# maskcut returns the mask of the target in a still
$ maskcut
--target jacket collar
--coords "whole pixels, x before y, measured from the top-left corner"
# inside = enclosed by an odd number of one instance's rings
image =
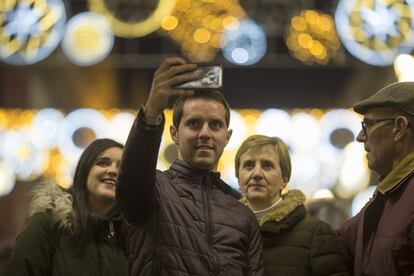
[[[237,199],[240,199],[240,195],[236,192],[227,184],[220,178],[220,173],[218,172],[205,170],[196,168],[187,162],[182,160],[177,160],[171,165],[170,170],[181,175],[186,178],[201,184],[209,182],[214,185],[223,192],[232,196]]]
[[[190,178],[196,181],[201,182],[202,182],[204,177],[208,175],[217,175],[219,179],[221,175],[217,172],[215,172],[207,170],[200,169],[193,166],[187,162],[182,160],[181,160],[176,159],[173,163],[170,168],[172,170],[179,173],[188,178]]]
[[[29,206],[29,217],[35,214],[50,211],[51,213],[53,223],[59,224],[59,228],[68,229],[72,230],[74,217],[73,208],[73,199],[71,193],[63,189],[55,183],[50,181],[45,181],[35,187],[32,191],[32,199]],[[106,224],[110,221],[118,221],[122,219],[121,215],[115,208],[107,218],[91,215],[91,222],[93,227],[99,224]]]
[[[414,173],[414,151],[402,159],[398,165],[379,183],[377,187],[377,191],[384,195],[389,192],[391,192],[399,187],[401,183],[402,183]]]
[[[261,217],[259,221],[259,225],[263,227],[266,222],[279,222],[287,218],[291,214],[299,207],[302,206],[305,201],[305,195],[299,190],[293,189],[282,195],[283,201],[272,209],[266,214]],[[242,198],[241,202],[247,205],[247,198]],[[298,219],[303,219],[303,211]],[[306,209],[304,214],[306,216]],[[296,219],[295,222],[296,224]]]
[[[29,217],[37,213],[41,213],[51,211],[52,219],[53,222],[58,224],[60,228],[66,228],[70,229],[73,225],[73,220],[72,197],[70,193],[66,191],[59,187],[56,183],[50,181],[46,181],[36,186],[32,191],[32,199],[29,206]]]

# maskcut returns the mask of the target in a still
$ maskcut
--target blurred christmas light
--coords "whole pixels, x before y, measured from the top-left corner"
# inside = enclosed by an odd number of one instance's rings
[[[230,114],[231,119],[229,128],[233,130],[233,132],[229,142],[226,147],[227,150],[233,150],[233,149],[237,150],[240,145],[244,140],[246,136],[247,132],[247,127],[243,117],[236,111],[231,110],[231,116]]]
[[[411,55],[405,54],[401,54],[399,55],[398,55],[394,62],[394,70],[399,82],[408,81],[414,81],[414,57]]]
[[[351,209],[351,216],[355,216],[365,205],[373,196],[374,193],[376,189],[376,186],[370,186],[365,189],[357,194],[354,198],[352,202]]]
[[[109,9],[105,0],[88,0],[90,10],[103,15],[111,22],[114,33],[118,36],[128,38],[140,37],[145,36],[159,29],[163,20],[171,14],[175,6],[176,2],[175,0],[159,0],[154,10],[150,14],[150,15],[142,20],[132,18],[126,19],[117,16],[116,12]],[[127,5],[123,2],[118,3],[114,1],[110,3],[113,5]],[[130,12],[137,6],[131,2],[131,6],[129,14],[134,14]]]
[[[79,109],[72,112],[66,116],[59,129],[58,144],[59,149],[65,159],[72,163],[77,161],[83,150],[86,145],[82,146],[77,144],[74,140],[74,135],[77,131],[82,130],[89,130],[93,132],[94,137],[88,137],[86,142],[90,142],[96,138],[100,138],[107,137],[107,119],[99,112],[95,110],[91,109]]]
[[[177,0],[175,8],[171,16],[164,18],[161,24],[160,34],[168,36],[174,41],[179,44],[184,55],[194,62],[204,62],[211,61],[215,56],[217,52],[222,46],[222,41],[223,31],[227,28],[235,28],[238,24],[239,20],[245,16],[245,13],[237,0],[208,1],[202,0]]]
[[[294,57],[306,64],[312,64],[314,63],[325,64],[336,54],[336,50],[340,47],[340,42],[335,30],[334,22],[331,16],[314,10],[303,10],[299,16],[294,16],[291,20],[290,26],[285,40],[287,46]]]
[[[263,112],[257,120],[256,125],[255,133],[270,136],[275,136],[280,138],[286,143],[290,143],[291,133],[291,116],[285,111],[278,109],[268,109]]]
[[[0,197],[7,195],[12,191],[15,185],[15,181],[16,181],[15,177],[15,173],[13,169],[7,162],[3,161],[0,160]]]
[[[114,37],[110,23],[104,16],[97,13],[89,12],[86,12],[78,14],[69,20],[62,43],[62,46],[64,53],[72,63],[82,66],[89,66],[100,62],[111,52],[114,42]]]
[[[39,140],[32,137],[29,126],[25,126],[18,129],[6,132],[3,138],[2,144],[0,149],[0,153],[6,161],[13,169],[17,178],[21,180],[31,180],[40,176],[46,170],[49,160],[48,149],[42,147]]]
[[[332,192],[328,189],[322,189],[320,190],[319,190],[314,194],[312,198],[315,199],[333,199],[335,198]]]
[[[60,42],[66,23],[66,13],[64,3],[60,0],[34,0],[30,1],[10,1],[0,4],[0,59],[7,63],[17,65],[24,65],[36,63],[50,55]]]
[[[64,118],[63,113],[55,109],[51,108],[43,109],[36,113],[31,124],[34,131],[39,132],[43,134],[42,140],[41,142],[46,144],[47,147],[54,148],[57,144],[58,129]]]
[[[366,63],[377,66],[387,66],[392,64],[394,60],[399,54],[406,53],[410,53],[414,48],[414,23],[413,19],[414,9],[414,3],[410,0],[367,1],[351,0],[341,0],[336,8],[335,19],[338,33],[345,47],[352,55]]]
[[[370,179],[370,175],[365,157],[365,153],[364,148],[362,144],[355,142],[353,142],[346,146],[343,153],[344,159],[343,164],[340,170],[339,180],[338,184],[336,188],[337,193],[342,197],[347,198],[352,196],[359,192],[363,189],[368,186]]]
[[[352,141],[356,138],[358,134],[361,129],[361,117],[357,114],[349,110],[343,109],[338,109],[327,112],[323,115],[319,122],[319,126],[322,134],[321,139],[324,144],[330,145],[336,150],[342,150],[342,148],[338,148],[337,145],[332,144],[331,137],[334,132],[341,129],[345,129],[349,131],[353,134]]]
[[[293,115],[292,118],[291,131],[292,131],[290,143],[295,149],[297,151],[310,151],[316,148],[319,142],[320,134],[320,130],[317,119],[312,116],[304,112],[300,112]],[[306,137],[306,139],[303,138]]]
[[[251,65],[257,63],[265,55],[267,47],[266,36],[263,28],[258,25],[252,20],[248,19],[245,19],[240,22],[240,26],[236,29],[226,29],[223,37],[225,44],[223,50],[223,54],[226,59],[232,63],[240,65]]]
[[[236,189],[237,181],[234,174],[234,156],[241,142],[250,135],[261,134],[280,137],[287,143],[292,156],[292,177],[288,187],[302,189],[307,197],[313,197],[320,189],[334,189],[337,196],[348,199],[367,186],[370,172],[366,164],[365,153],[361,144],[350,142],[344,149],[333,147],[328,137],[337,129],[347,128],[350,132],[355,133],[359,127],[360,116],[350,111],[344,109],[324,111],[319,109],[286,111],[278,109],[258,110],[247,109],[245,110],[231,110],[230,127],[233,131],[233,136],[224,151],[218,167],[224,179]],[[100,111],[89,109],[77,109],[66,115],[55,109],[32,110],[0,109],[0,117],[7,120],[7,126],[0,129],[0,162],[4,162],[12,169],[12,177],[22,180],[30,180],[40,177],[51,178],[64,188],[71,185],[77,159],[86,145],[96,138],[108,137],[121,142],[125,142],[136,115],[136,111],[122,111],[115,109]],[[163,134],[157,168],[166,170],[178,153],[166,127]],[[172,123],[172,110],[165,110],[166,126]],[[3,185],[0,179],[0,193]],[[7,185],[14,185],[14,180]],[[0,174],[2,170],[0,163]]]
[[[161,25],[162,28],[168,31],[170,31],[174,30],[177,26],[179,22],[178,21],[177,17],[173,16],[167,16],[162,20]]]

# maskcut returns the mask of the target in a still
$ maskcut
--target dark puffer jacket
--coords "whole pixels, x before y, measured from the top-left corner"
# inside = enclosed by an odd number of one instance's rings
[[[36,191],[34,199],[31,203],[29,218],[26,227],[18,237],[6,271],[4,275],[17,276],[22,275],[42,276],[46,275],[67,276],[77,275],[82,276],[124,276],[128,275],[128,268],[127,259],[121,249],[117,246],[115,234],[112,230],[114,224],[120,223],[120,219],[110,220],[96,217],[92,217],[91,233],[84,241],[82,249],[79,251],[79,242],[71,233],[73,222],[72,197],[53,183],[40,184]]]
[[[263,270],[261,238],[256,219],[252,212],[231,195],[231,188],[224,183],[216,173],[197,170],[185,162],[178,160],[165,172],[155,171],[159,145],[163,128],[146,126],[139,116],[130,133],[123,156],[117,194],[118,203],[128,221],[134,225],[126,228],[127,244],[131,271],[131,275],[221,275],[225,276],[262,275]]]
[[[264,259],[267,275],[271,276],[280,275],[286,276],[293,275],[297,276],[326,275],[348,275],[348,273],[341,253],[339,243],[335,235],[328,224],[307,216],[306,209],[303,204],[305,197],[299,190],[291,190],[283,196],[283,200],[279,205],[261,218],[259,222],[263,240],[263,251]]]

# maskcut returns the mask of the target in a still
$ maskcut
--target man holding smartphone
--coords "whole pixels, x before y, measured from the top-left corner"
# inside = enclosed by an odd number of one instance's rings
[[[263,275],[261,240],[255,216],[235,198],[230,187],[221,180],[216,168],[223,151],[231,136],[229,128],[230,110],[226,100],[217,90],[202,90],[192,91],[173,87],[181,83],[198,79],[197,65],[186,63],[182,58],[167,58],[155,73],[149,97],[144,107],[140,110],[127,140],[122,162],[117,193],[118,205],[130,225],[127,231],[127,248],[131,275]],[[164,123],[164,111],[171,96],[179,96],[173,110],[173,124],[170,128],[171,136],[178,148],[178,158],[166,172],[157,171],[156,166]]]

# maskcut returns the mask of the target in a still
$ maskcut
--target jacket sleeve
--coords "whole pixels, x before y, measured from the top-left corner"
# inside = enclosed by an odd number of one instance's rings
[[[127,221],[132,224],[137,224],[143,221],[147,218],[154,212],[158,205],[158,196],[156,184],[156,168],[159,148],[161,141],[164,123],[164,116],[160,126],[155,126],[147,125],[143,119],[142,107],[132,127],[126,143],[122,158],[119,178],[116,192],[117,204]]]
[[[18,235],[15,246],[11,255],[4,275],[14,275],[12,276],[27,275],[36,276],[47,275],[51,271],[52,257],[55,251],[57,235],[53,229],[51,217],[49,213],[37,213],[28,219],[25,229]]]
[[[259,226],[255,216],[252,213],[251,222],[249,225],[250,229],[249,230],[250,235],[248,240],[250,241],[247,254],[247,272],[244,274],[247,275],[260,276],[265,275],[265,270],[263,260],[263,254],[262,250],[263,246],[261,236],[261,234],[259,230]]]
[[[317,225],[313,234],[310,251],[310,267],[313,275],[333,275],[337,276],[342,275],[350,275],[347,268],[345,264],[345,260],[341,250],[339,242],[335,234],[329,225],[323,222],[319,222]]]

